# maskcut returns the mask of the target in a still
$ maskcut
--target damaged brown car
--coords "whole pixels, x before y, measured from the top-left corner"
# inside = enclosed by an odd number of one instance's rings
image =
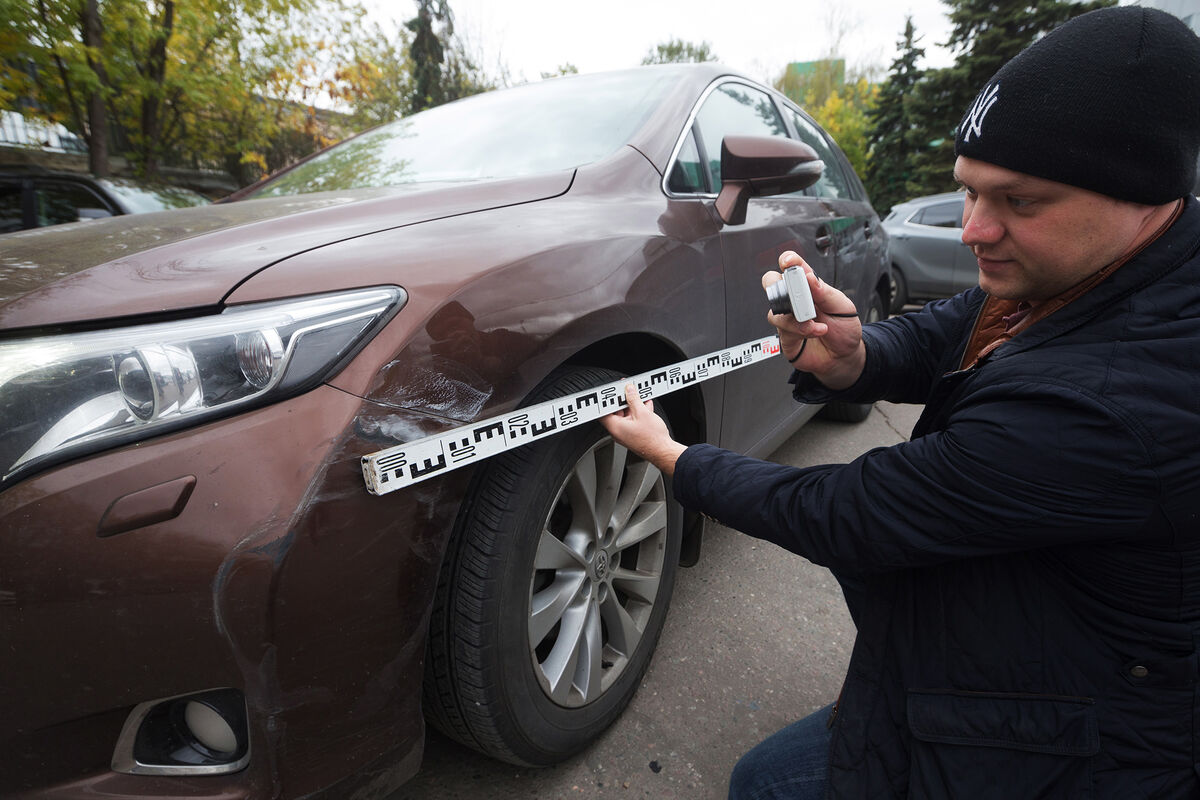
[[[557,79],[468,98],[354,137],[218,204],[0,236],[0,795],[11,798],[230,798],[382,796],[419,767],[427,719],[461,742],[514,764],[549,765],[581,750],[618,716],[640,683],[663,623],[678,566],[698,557],[700,524],[674,505],[667,480],[590,424],[378,498],[364,489],[362,456],[552,397],[769,335],[760,277],[786,248],[800,251],[823,278],[847,291],[868,320],[887,308],[886,237],[841,152],[811,120],[779,94],[713,65],[666,66]],[[672,394],[659,405],[678,437],[765,455],[819,409],[795,405],[786,394],[787,362],[775,358]],[[859,419],[870,407],[837,407],[838,416]]]

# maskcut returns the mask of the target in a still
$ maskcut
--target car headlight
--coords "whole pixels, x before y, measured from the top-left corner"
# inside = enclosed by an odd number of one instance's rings
[[[408,298],[399,287],[382,287],[282,301],[231,307],[218,315],[122,328],[0,341],[0,486],[45,465],[97,449],[114,446],[220,415],[292,396],[315,386],[342,366]]]

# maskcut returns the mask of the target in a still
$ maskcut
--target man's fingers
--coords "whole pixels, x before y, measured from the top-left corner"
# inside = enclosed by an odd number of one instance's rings
[[[635,385],[631,383],[627,383],[624,388],[625,396],[627,403],[627,409],[630,415],[636,420],[638,416],[637,407],[640,403],[640,397],[637,392]]]
[[[789,251],[781,255],[779,261],[781,270],[795,265],[803,269],[817,311],[843,316],[854,311],[853,303],[839,290],[822,280],[802,258],[793,252]],[[789,315],[776,315],[768,312],[768,321],[777,328],[786,328],[805,336],[823,335],[828,327],[823,324],[810,321],[806,323],[795,323]],[[782,272],[770,271],[763,274],[760,281],[764,290],[783,279]]]
[[[811,271],[806,262],[799,254],[794,251],[784,251],[778,258],[779,271],[781,272],[790,267],[797,266],[801,266],[806,268]]]
[[[790,332],[803,337],[817,337],[825,335],[829,328],[827,323],[819,322],[814,319],[798,322],[791,314],[780,315],[767,311],[767,319],[770,324],[781,330]]]
[[[625,385],[625,395],[630,415],[636,420],[641,418],[644,411],[650,411],[652,414],[652,401],[647,401],[643,402],[637,389],[633,383],[629,383]]]
[[[840,290],[823,280],[807,267],[809,286],[815,306],[819,313],[823,313],[841,317],[856,314],[856,309],[853,302]]]

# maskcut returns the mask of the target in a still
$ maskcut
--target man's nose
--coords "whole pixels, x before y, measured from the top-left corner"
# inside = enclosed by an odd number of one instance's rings
[[[964,213],[962,239],[963,243],[969,246],[984,244],[991,244],[999,241],[1004,235],[1004,229],[1002,224],[984,201],[977,200],[964,207]]]

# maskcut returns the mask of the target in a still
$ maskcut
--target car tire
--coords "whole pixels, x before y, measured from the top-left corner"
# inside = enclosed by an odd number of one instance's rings
[[[497,456],[482,465],[463,506],[440,575],[430,624],[424,697],[427,719],[447,735],[490,756],[518,765],[543,766],[557,763],[582,750],[619,716],[633,696],[650,661],[665,620],[679,560],[683,516],[663,473],[614,442],[597,422]],[[618,373],[596,368],[568,368],[553,375],[528,400],[538,402],[619,379]]]
[[[891,271],[891,304],[890,313],[894,314],[900,312],[904,306],[909,302],[907,286],[906,280],[899,268],[893,265]]]
[[[869,416],[873,408],[873,403],[832,402],[825,405],[819,413],[822,418],[837,422],[858,423],[865,421]],[[876,292],[873,296],[864,319],[864,325],[884,319],[884,299]]]

